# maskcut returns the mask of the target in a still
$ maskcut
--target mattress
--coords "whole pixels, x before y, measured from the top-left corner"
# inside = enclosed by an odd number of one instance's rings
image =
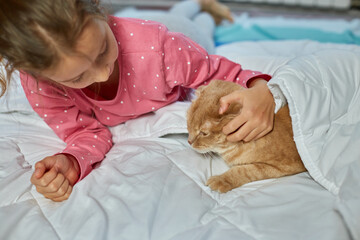
[[[0,153],[0,235],[2,239],[154,239],[158,240],[167,239],[205,239],[277,239],[359,239],[359,218],[359,204],[356,193],[359,189],[358,184],[347,184],[346,196],[340,194],[343,188],[333,189],[316,176],[313,170],[292,176],[253,182],[224,194],[212,191],[204,184],[210,176],[222,173],[228,169],[222,160],[216,156],[201,155],[190,148],[187,142],[186,111],[190,102],[177,102],[152,113],[111,128],[113,136],[114,146],[103,161],[84,179],[75,185],[71,196],[67,201],[56,203],[46,199],[31,185],[30,180],[34,164],[41,159],[60,151],[65,145],[40,118],[31,109],[20,86],[18,76],[14,75],[14,80],[7,95],[0,100]],[[241,63],[244,67],[269,73],[276,76],[280,70],[294,60],[319,51],[331,51],[338,49],[353,52],[360,51],[360,47],[353,45],[322,43],[307,40],[239,42],[218,47],[216,52],[234,61]],[[350,212],[340,207],[354,209],[352,217],[345,214]],[[360,173],[359,161],[353,171]],[[352,203],[342,205],[342,201],[349,201]],[[306,166],[312,169],[308,162]]]

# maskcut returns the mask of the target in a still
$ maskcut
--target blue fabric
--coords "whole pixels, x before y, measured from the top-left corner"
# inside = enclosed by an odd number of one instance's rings
[[[230,26],[217,26],[215,33],[215,42],[217,46],[227,43],[239,41],[248,41],[271,40],[297,40],[306,39],[313,40],[321,42],[342,43],[349,44],[360,44],[360,36],[356,36],[353,32],[349,30],[345,30],[341,33],[329,32],[318,29],[313,28],[295,27],[266,27],[260,26],[255,24],[250,27],[244,27],[239,24],[234,24]]]

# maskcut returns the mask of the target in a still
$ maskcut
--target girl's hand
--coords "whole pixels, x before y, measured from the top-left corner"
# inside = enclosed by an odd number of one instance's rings
[[[31,182],[36,186],[37,191],[53,201],[58,202],[68,199],[70,195],[72,190],[72,186],[76,183],[79,178],[80,169],[77,160],[73,156],[64,154],[59,154],[51,157],[47,157],[40,161],[35,164],[35,170],[31,178]]]
[[[250,88],[236,91],[220,99],[220,106],[219,113],[221,114],[225,112],[231,102],[239,102],[242,106],[240,114],[227,124],[223,129],[223,133],[227,135],[227,140],[233,142],[244,140],[243,141],[247,142],[258,139],[270,132],[273,128],[275,103],[271,93],[267,86],[267,82],[263,79],[255,79],[250,84]]]

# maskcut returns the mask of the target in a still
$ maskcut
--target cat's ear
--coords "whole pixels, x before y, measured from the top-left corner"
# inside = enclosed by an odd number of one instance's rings
[[[226,114],[222,115],[219,121],[219,124],[223,126],[224,126],[237,116],[239,114]]]
[[[200,96],[202,91],[206,88],[206,85],[202,85],[198,87],[195,92],[196,97],[199,97]]]
[[[202,126],[204,129],[204,130],[208,130],[212,128],[211,127],[213,126],[213,123],[209,120],[205,120]]]
[[[240,114],[242,107],[242,105],[241,104],[237,102],[232,102],[234,103],[231,103],[225,112],[225,114]]]
[[[220,116],[219,123],[224,126],[225,125],[231,121],[233,119],[238,116],[241,112],[242,105],[239,103],[231,103],[227,110],[221,115]]]

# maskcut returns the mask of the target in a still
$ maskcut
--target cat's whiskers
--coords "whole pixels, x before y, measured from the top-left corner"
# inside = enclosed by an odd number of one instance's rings
[[[207,149],[203,149],[195,148],[192,146],[192,148],[196,151],[201,154],[206,154],[210,152],[211,151]]]
[[[203,154],[203,155],[207,161],[208,159],[210,163],[210,176],[213,176],[212,171],[212,166],[213,158],[215,157],[216,153],[212,152],[207,152]]]

